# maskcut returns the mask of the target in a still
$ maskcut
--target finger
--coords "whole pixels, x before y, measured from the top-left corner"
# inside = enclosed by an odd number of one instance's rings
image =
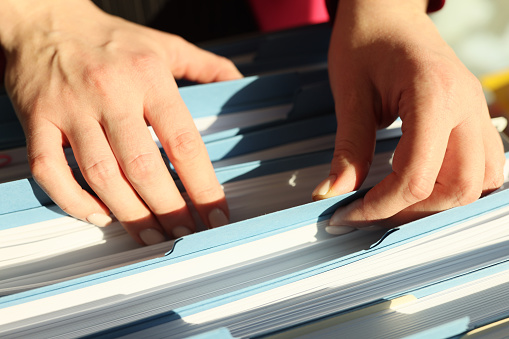
[[[483,183],[485,175],[485,163],[481,160],[485,158],[485,148],[483,142],[471,143],[470,140],[483,140],[482,133],[478,128],[477,123],[469,121],[460,125],[452,130],[444,160],[432,192],[430,196],[426,199],[410,206],[392,217],[384,223],[385,226],[392,227],[399,225],[445,210],[455,207],[466,205],[477,200],[480,196],[483,189]]]
[[[403,133],[394,154],[393,161],[393,171],[366,194],[364,198],[349,206],[336,212],[330,222],[331,226],[335,227],[337,232],[345,233],[352,230],[352,227],[360,228],[388,218],[416,203],[427,199],[433,191],[445,154],[451,129],[451,123],[446,116],[437,115],[436,104],[432,101],[414,104],[419,101],[414,99],[409,105],[403,100],[400,104],[401,116],[403,121],[402,128]],[[406,116],[405,112],[413,112]]]
[[[478,199],[481,194],[485,195],[501,186],[504,180],[503,169],[505,162],[502,143],[498,133],[491,123],[486,111],[481,123],[467,122],[452,130],[442,168],[438,175],[434,189],[430,197],[403,210],[383,223],[384,227],[393,227],[451,208],[468,204]],[[483,143],[471,143],[470,140],[483,140]],[[481,132],[478,128],[479,123],[484,126]]]
[[[154,216],[127,181],[113,153],[102,129],[97,121],[91,119],[75,125],[67,134],[82,174],[90,186],[98,196],[110,209],[131,236],[139,243],[149,245],[164,241],[163,231]]]
[[[337,130],[335,144],[335,149],[331,165],[329,176],[316,187],[312,194],[313,200],[319,200],[346,193],[356,189],[361,186],[368,173],[373,157],[377,127],[373,111],[373,98],[369,91],[361,90],[370,86],[362,83],[352,83],[352,88],[340,90],[335,96],[337,117]]]
[[[162,45],[167,48],[167,55],[169,56],[170,70],[175,78],[182,78],[201,83],[207,83],[211,82],[232,80],[239,79],[243,77],[231,60],[202,49],[188,42],[179,36],[158,32],[162,41]]]
[[[162,144],[171,162],[174,166],[191,200],[195,206],[201,218],[208,227],[217,227],[228,223],[228,209],[224,193],[217,180],[205,146],[188,110],[178,93],[175,82],[168,76],[161,81],[160,88],[163,93],[151,92],[146,100],[145,114]],[[175,94],[168,97],[168,93]]]
[[[56,126],[45,120],[37,122],[37,126],[32,133],[29,133],[27,138],[28,158],[30,163],[30,167],[34,178],[41,187],[62,210],[74,217],[89,222],[98,226],[106,226],[112,222],[108,208],[98,199],[86,191],[77,183],[67,162],[62,146],[63,134]]]
[[[500,187],[504,182],[504,168],[506,161],[502,140],[497,130],[492,124],[490,119],[484,119],[483,122],[484,126],[483,130],[484,140],[485,166],[485,172],[483,186],[483,195],[489,194]]]
[[[173,237],[179,237],[194,232],[195,226],[186,204],[174,182],[165,164],[158,148],[153,140],[142,115],[129,115],[129,117],[114,119],[105,123],[105,131],[114,154],[120,165],[123,172],[130,184],[155,216],[168,234]],[[140,111],[144,108],[140,107]]]

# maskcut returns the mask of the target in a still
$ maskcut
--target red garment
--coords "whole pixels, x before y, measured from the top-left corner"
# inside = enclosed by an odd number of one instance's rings
[[[446,0],[428,0],[428,4],[427,11],[429,13],[437,11],[441,9],[444,5]],[[340,0],[325,0],[328,11],[332,19],[333,18],[334,18],[339,1]]]
[[[331,16],[333,19],[339,0],[249,0],[250,5],[259,27],[262,32],[266,32],[313,24],[328,22]],[[432,12],[439,10],[444,6],[445,0],[429,0],[427,11]]]
[[[257,22],[260,31],[267,32],[314,24],[324,23],[329,21],[329,14],[324,0],[249,0],[250,5]]]
[[[428,13],[437,11],[441,9],[445,4],[445,1],[447,0],[429,0],[427,10]]]

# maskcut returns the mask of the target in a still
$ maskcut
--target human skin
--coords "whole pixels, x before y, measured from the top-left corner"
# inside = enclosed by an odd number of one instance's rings
[[[195,225],[184,200],[171,177],[149,132],[147,123],[153,127],[198,213],[208,227],[220,226],[228,222],[228,209],[224,194],[216,178],[205,147],[189,112],[179,94],[174,78],[184,78],[198,82],[222,81],[240,78],[241,74],[230,61],[198,48],[179,37],[143,27],[104,13],[87,0],[2,0],[0,4],[0,43],[5,55],[5,88],[12,101],[26,136],[29,162],[35,180],[62,209],[73,217],[102,226],[111,223],[110,212],[119,220],[130,235],[141,244],[153,244],[165,240],[166,236],[177,237],[194,232]],[[89,194],[76,182],[64,156],[63,147],[71,146],[85,179],[96,195]]]
[[[465,205],[503,185],[503,168],[505,160],[501,139],[491,122],[480,82],[471,74],[441,37],[426,12],[427,0],[340,0],[336,15],[329,51],[329,73],[338,121],[338,129],[329,177],[322,181],[313,192],[313,199],[322,199],[342,194],[359,188],[367,174],[373,158],[376,130],[387,126],[399,116],[402,120],[402,136],[394,153],[391,173],[369,191],[363,198],[337,210],[331,219],[327,231],[334,234],[343,234],[358,228],[371,229],[390,227],[457,206]]]

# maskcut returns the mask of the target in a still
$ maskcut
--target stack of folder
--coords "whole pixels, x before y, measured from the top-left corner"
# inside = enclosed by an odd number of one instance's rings
[[[335,209],[357,199],[391,171],[391,157],[401,133],[399,121],[378,132],[375,159],[367,179],[359,191],[316,202],[310,202],[311,190],[327,175],[333,151],[336,122],[326,69],[308,59],[292,64],[294,70],[247,77],[238,81],[181,87],[180,91],[198,126],[230,206],[232,223],[210,231],[199,225],[200,232],[150,247],[141,247],[128,236],[118,222],[106,228],[99,228],[69,217],[55,205],[30,177],[28,166],[23,156],[24,140],[7,98],[0,97],[1,130],[9,130],[9,134],[0,134],[0,156],[10,160],[0,164],[0,250],[0,338],[128,337],[135,338],[332,338],[503,338],[509,335],[509,196],[508,183],[495,192],[467,206],[451,209],[387,231],[357,231],[341,236],[331,236],[323,230]],[[254,39],[214,47],[232,54],[232,45],[242,54],[254,49],[248,45],[261,40]],[[250,60],[252,72],[266,73],[267,67],[278,63],[275,55],[269,63]],[[306,34],[325,40],[329,31],[320,26],[309,28]],[[66,150],[69,164],[85,188],[71,150]],[[186,196],[171,163],[167,162],[168,169]],[[301,29],[278,36],[292,41]]]

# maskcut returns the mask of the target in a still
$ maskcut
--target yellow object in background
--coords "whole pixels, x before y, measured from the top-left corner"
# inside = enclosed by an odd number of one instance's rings
[[[504,71],[491,74],[481,77],[481,82],[483,87],[494,94],[497,105],[504,111],[506,116],[509,111],[509,70]]]

